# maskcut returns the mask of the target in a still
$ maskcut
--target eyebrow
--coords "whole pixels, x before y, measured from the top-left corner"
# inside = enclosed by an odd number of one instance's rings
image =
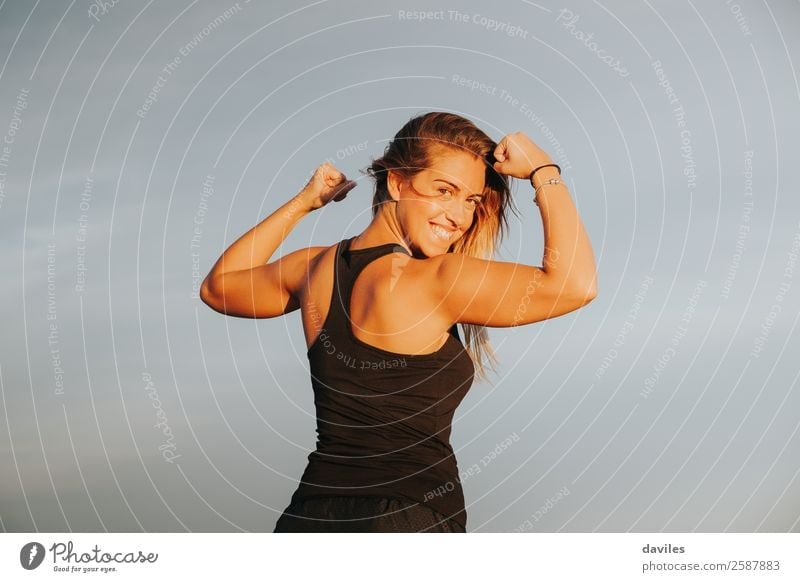
[[[457,191],[461,191],[461,188],[460,188],[455,184],[449,181],[442,179],[436,179],[433,181],[438,181],[443,182],[451,186]],[[476,193],[471,195],[477,196],[481,198],[483,198],[486,196],[482,193]]]

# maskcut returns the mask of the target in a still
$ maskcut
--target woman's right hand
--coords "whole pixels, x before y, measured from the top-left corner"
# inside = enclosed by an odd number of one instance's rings
[[[552,163],[550,156],[538,146],[523,132],[517,132],[503,137],[494,150],[495,162],[493,167],[499,173],[520,179],[527,179],[534,169],[544,164]]]
[[[343,173],[330,163],[326,162],[316,168],[314,173],[299,195],[306,201],[312,210],[320,208],[332,200],[337,201],[343,200],[349,191],[356,186],[356,182],[347,179]]]

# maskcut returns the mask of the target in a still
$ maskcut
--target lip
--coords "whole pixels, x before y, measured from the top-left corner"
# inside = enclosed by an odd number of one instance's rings
[[[437,226],[451,233],[456,231],[458,229],[437,223],[431,222],[429,220],[429,224],[433,226]]]
[[[437,223],[429,222],[429,225],[438,227],[444,230],[450,234],[450,240],[442,240],[439,236],[432,232],[432,236],[436,238],[437,241],[448,244],[451,244],[455,237],[454,234],[458,229],[442,225]]]

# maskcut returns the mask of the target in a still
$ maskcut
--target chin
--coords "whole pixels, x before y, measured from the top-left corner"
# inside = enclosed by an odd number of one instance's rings
[[[418,239],[410,242],[409,247],[412,253],[412,257],[418,259],[426,259],[445,254],[447,250],[427,241],[421,241]]]
[[[430,258],[450,253],[455,243],[451,243],[447,248],[442,245],[428,244],[418,245],[415,250],[424,258]]]

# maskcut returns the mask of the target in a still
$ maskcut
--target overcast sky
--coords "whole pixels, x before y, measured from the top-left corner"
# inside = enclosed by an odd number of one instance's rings
[[[268,2],[118,2],[7,2],[0,4],[0,223],[4,310],[0,332],[0,526],[6,531],[270,531],[294,490],[315,442],[313,401],[299,313],[268,321],[227,318],[210,310],[195,295],[200,281],[227,245],[295,194],[326,158],[359,183],[346,199],[304,218],[275,256],[309,245],[331,245],[366,228],[373,185],[360,173],[410,117],[431,110],[453,111],[471,119],[495,139],[522,130],[560,164],[594,246],[599,272],[599,296],[584,309],[540,324],[489,331],[501,362],[493,383],[476,383],[455,415],[452,439],[462,473],[470,531],[613,532],[642,531],[800,532],[799,418],[800,208],[797,165],[800,129],[799,2],[545,2]],[[542,263],[542,225],[529,185],[519,181],[513,188],[520,213],[496,258],[538,265]]]

